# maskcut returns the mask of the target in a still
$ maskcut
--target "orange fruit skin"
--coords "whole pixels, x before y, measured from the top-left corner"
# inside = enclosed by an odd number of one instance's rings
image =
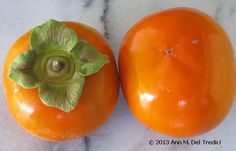
[[[133,26],[126,35],[121,45],[119,55],[119,66],[122,89],[129,107],[134,116],[146,126],[153,130],[169,136],[178,137],[190,137],[204,133],[216,127],[227,115],[232,105],[235,94],[235,61],[232,47],[228,37],[220,25],[209,16],[199,11],[189,8],[173,8],[146,17]]]
[[[103,125],[109,117],[114,109],[118,98],[118,80],[117,71],[113,54],[111,49],[105,39],[96,31],[90,27],[87,26],[80,23],[70,22],[63,22],[69,27],[73,28],[77,33],[80,38],[86,40],[101,52],[109,56],[110,63],[106,65],[96,73],[86,78],[86,79],[82,94],[77,106],[73,111],[66,113],[56,108],[45,106],[40,99],[38,95],[38,88],[34,89],[25,89],[8,79],[8,74],[9,66],[18,55],[30,48],[29,41],[30,32],[28,32],[17,40],[11,48],[6,58],[5,63],[3,76],[4,84],[8,107],[14,118],[23,128],[40,138],[52,141],[60,141],[88,135]]]

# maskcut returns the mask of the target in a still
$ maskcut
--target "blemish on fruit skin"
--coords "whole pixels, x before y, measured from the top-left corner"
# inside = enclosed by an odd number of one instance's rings
[[[166,53],[167,56],[172,56],[173,54],[173,50],[175,49],[171,48],[167,50]]]

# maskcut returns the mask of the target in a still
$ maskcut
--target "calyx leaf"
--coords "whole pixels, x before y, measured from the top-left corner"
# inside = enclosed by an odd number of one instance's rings
[[[33,50],[38,54],[43,54],[50,50],[59,50],[70,51],[74,48],[78,41],[78,39],[77,35],[75,31],[65,26],[64,24],[52,19],[50,19],[50,20],[43,24],[34,28],[32,31],[30,38],[30,45]]]
[[[41,82],[40,82],[34,74],[33,67],[35,63],[37,55],[36,53],[31,50],[30,50],[23,53],[16,57],[16,58],[10,66],[8,75],[10,79],[14,81],[18,84],[25,88],[35,88],[39,86]]]
[[[85,76],[88,76],[93,74],[100,70],[105,64],[109,63],[109,58],[101,53],[95,48],[91,45],[85,41],[83,40],[79,40],[77,44],[73,50],[70,52],[79,60],[80,64],[80,73]]]
[[[66,112],[69,112],[73,110],[76,106],[82,92],[83,87],[85,80],[86,79],[77,72],[70,81],[64,84],[58,85],[53,84],[49,83],[43,83],[39,88],[39,95],[42,101],[45,105],[55,107],[62,110]]]
[[[60,109],[65,112],[70,112],[76,107],[82,92],[85,81],[85,77],[93,74],[99,71],[105,64],[109,63],[109,58],[100,52],[86,41],[78,39],[77,33],[72,29],[57,21],[52,19],[41,25],[36,27],[32,31],[29,39],[31,50],[25,52],[16,57],[9,69],[9,78],[25,88],[34,88],[39,87],[39,96],[41,100],[45,105]]]

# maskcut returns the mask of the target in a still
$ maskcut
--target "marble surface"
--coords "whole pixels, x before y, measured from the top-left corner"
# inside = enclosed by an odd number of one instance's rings
[[[119,45],[124,35],[133,24],[146,15],[168,8],[179,6],[187,6],[199,9],[214,17],[224,28],[228,34],[233,44],[236,49],[236,0],[171,0],[167,1],[161,0],[32,0],[0,0],[0,18],[1,22],[0,27],[0,69],[3,70],[3,62],[9,48],[14,41],[27,30],[52,18],[59,20],[68,20],[82,22],[95,28],[107,38],[117,58]],[[191,138],[196,140],[201,139],[214,140],[214,139],[222,141],[221,145],[149,145],[149,140],[154,139],[180,140],[161,135],[146,128],[137,121],[131,114],[127,107],[122,94],[120,94],[118,106],[109,120],[103,127],[90,136],[70,141],[56,143],[44,141],[34,137],[22,130],[13,120],[7,108],[1,79],[0,88],[0,151],[84,151],[173,151],[171,150],[180,151],[184,150],[195,151],[232,151],[236,150],[236,134],[235,130],[236,108],[236,102],[230,113],[222,124],[215,129],[206,134],[197,137]]]

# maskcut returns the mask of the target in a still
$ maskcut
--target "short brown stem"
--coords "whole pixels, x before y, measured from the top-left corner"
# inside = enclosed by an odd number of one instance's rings
[[[65,66],[63,62],[56,60],[55,59],[52,63],[52,70],[55,72],[60,72]]]

